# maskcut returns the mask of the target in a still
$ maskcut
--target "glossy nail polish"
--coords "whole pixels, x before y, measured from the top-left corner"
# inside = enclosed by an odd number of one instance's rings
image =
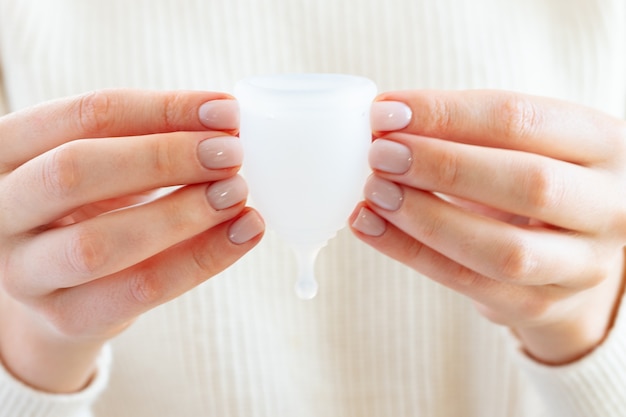
[[[369,153],[369,161],[370,165],[373,169],[393,174],[403,174],[409,170],[413,160],[411,151],[408,147],[401,143],[384,139],[377,139],[371,145]]]
[[[237,101],[232,99],[225,99],[223,100],[212,100],[201,105],[198,110],[198,116],[202,124],[209,129],[214,130],[231,130],[239,128],[239,109]]]
[[[263,232],[265,226],[263,221],[255,211],[250,211],[234,222],[230,227],[228,233],[229,240],[233,243],[238,245],[247,242],[258,235]]]
[[[247,186],[244,180],[239,176],[234,176],[234,177],[211,184],[207,189],[207,198],[212,207],[217,210],[222,210],[233,206],[245,200],[248,192]]]
[[[357,230],[366,235],[376,237],[381,236],[386,230],[386,221],[369,209],[365,207],[361,207],[356,217],[352,223],[352,227]]]
[[[404,199],[402,188],[398,185],[392,182],[373,175],[368,180],[365,186],[364,193],[367,200],[381,208],[386,210],[393,211],[398,210],[402,204]]]
[[[204,140],[198,145],[197,152],[200,163],[207,169],[221,169],[235,167],[241,165],[243,160],[243,149],[238,138],[231,136],[222,136]]]
[[[403,102],[393,101],[379,101],[373,103],[371,107],[371,122],[372,130],[377,131],[383,131],[383,132],[400,130],[406,128],[410,123],[412,116],[412,111],[410,107]]]

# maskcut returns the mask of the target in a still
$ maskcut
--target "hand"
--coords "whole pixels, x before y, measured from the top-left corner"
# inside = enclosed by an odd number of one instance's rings
[[[490,320],[511,327],[531,357],[548,364],[563,364],[579,359],[599,345],[608,333],[623,291],[624,248],[626,238],[626,123],[594,110],[556,100],[496,91],[440,92],[431,91],[408,91],[383,94],[373,106],[372,118],[376,138],[369,157],[374,172],[365,188],[366,201],[357,208],[352,218],[354,233],[373,247],[474,300],[478,310]]]
[[[0,354],[9,371],[34,388],[54,392],[73,392],[85,386],[93,375],[94,362],[103,343],[125,329],[138,315],[187,291],[232,264],[258,242],[264,226],[255,211],[245,208],[246,184],[236,174],[241,162],[241,148],[235,134],[239,124],[236,103],[223,94],[188,92],[151,92],[112,90],[51,102],[0,118],[0,305]],[[149,198],[151,191],[165,186],[182,186],[159,198]]]

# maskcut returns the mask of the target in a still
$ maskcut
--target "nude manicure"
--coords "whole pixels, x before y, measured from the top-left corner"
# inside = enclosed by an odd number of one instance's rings
[[[198,145],[197,152],[200,163],[207,169],[221,169],[235,167],[241,165],[243,160],[243,148],[238,138],[231,136],[222,136],[204,140]]]
[[[263,221],[255,211],[250,211],[240,218],[231,225],[228,232],[228,236],[231,242],[238,245],[245,243],[262,233],[265,227]]]
[[[357,216],[353,222],[352,227],[364,234],[370,236],[377,237],[382,235],[386,230],[386,224],[385,220],[372,211],[365,207],[361,207]]]
[[[198,116],[202,124],[206,127],[212,130],[233,130],[239,128],[239,110],[238,101],[231,99],[225,99],[221,100],[213,100],[205,103],[200,106],[198,112]]]
[[[234,177],[214,183],[207,188],[207,198],[212,207],[216,210],[222,210],[233,206],[245,200],[248,193],[248,189],[244,180],[239,176],[234,176]]]
[[[393,101],[380,101],[372,103],[371,109],[371,126],[373,131],[394,131],[406,128],[410,123],[412,116],[412,111],[410,107],[403,102]]]
[[[364,189],[365,198],[369,201],[381,208],[386,210],[393,211],[398,210],[402,204],[404,199],[402,188],[396,184],[392,182],[373,175],[371,175],[367,182]]]
[[[369,163],[372,168],[378,170],[393,174],[405,174],[409,169],[413,160],[411,150],[406,146],[398,142],[384,139],[377,139],[371,145],[369,153]]]

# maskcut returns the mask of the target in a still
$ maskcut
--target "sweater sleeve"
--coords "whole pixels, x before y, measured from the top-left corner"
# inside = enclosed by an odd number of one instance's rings
[[[97,373],[90,385],[80,392],[72,394],[53,394],[37,391],[16,380],[4,367],[0,367],[0,417],[28,416],[33,417],[92,417],[91,406],[107,385],[109,377],[111,358],[111,348],[107,345],[102,351],[97,364]]]
[[[553,367],[540,364],[526,356],[517,344],[514,353],[515,359],[533,383],[551,415],[567,417],[623,417],[626,409],[626,298],[622,300],[615,323],[604,343],[584,358],[570,365]]]

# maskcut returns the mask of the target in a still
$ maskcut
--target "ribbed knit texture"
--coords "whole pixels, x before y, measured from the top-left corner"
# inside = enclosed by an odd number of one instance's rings
[[[509,347],[514,342],[508,331],[480,318],[468,300],[385,258],[343,230],[321,253],[316,267],[321,289],[314,301],[301,301],[293,294],[296,266],[287,248],[270,232],[259,246],[226,272],[180,298],[149,313],[113,342],[114,360],[109,387],[96,404],[95,417],[139,417],[158,416],[439,417],[618,417],[626,411],[626,320],[623,313],[604,347],[572,367],[543,368]],[[106,0],[0,0],[0,56],[7,108],[14,110],[57,97],[105,87],[178,88],[230,91],[238,79],[251,74],[285,72],[340,72],[369,76],[381,90],[413,88],[504,88],[583,102],[621,117],[625,114],[626,80],[626,9],[623,0],[305,0]],[[15,385],[0,383],[0,417],[18,416],[50,417],[55,397],[30,394],[31,409],[10,406],[11,398],[26,395]]]
[[[108,383],[109,371],[111,364],[111,351],[110,346],[106,345],[102,352],[97,363],[98,372],[87,388],[78,394],[58,395],[38,392],[13,378],[4,368],[0,366],[0,416],[25,417],[35,416],[58,417],[91,417],[90,407],[106,387]]]

